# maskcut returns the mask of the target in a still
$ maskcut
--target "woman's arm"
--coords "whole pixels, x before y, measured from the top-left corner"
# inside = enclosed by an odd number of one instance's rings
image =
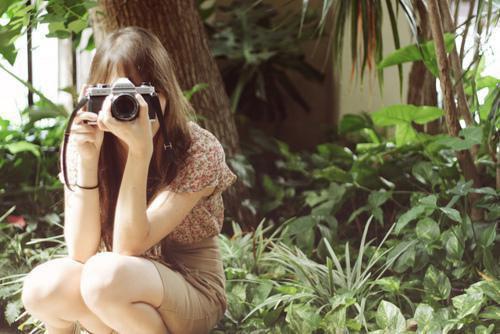
[[[147,205],[146,196],[148,168],[151,158],[151,154],[135,154],[129,151],[127,155],[127,159],[117,201],[114,220],[113,241],[113,252],[128,255],[136,255],[136,250],[140,248],[142,243],[147,237],[150,229],[146,213]]]
[[[64,236],[70,258],[83,263],[97,252],[99,247],[101,236],[99,193],[98,189],[82,189],[72,185],[72,192],[64,185],[65,207]],[[97,128],[84,123],[84,121],[94,121],[98,118],[94,113],[88,112],[85,105],[77,114],[71,126],[71,136],[69,137],[66,157],[61,156],[61,159],[66,158],[68,172],[72,175],[71,184],[77,183],[78,185],[88,187],[96,185],[98,180],[98,164],[101,146],[103,141],[104,133]],[[84,84],[78,100],[82,100],[88,85]],[[61,182],[65,184],[64,179],[60,173]]]
[[[70,258],[77,261],[84,263],[92,256],[97,253],[100,241],[101,230],[99,208],[99,193],[98,189],[82,189],[72,185],[73,192],[64,186],[65,202],[64,236]],[[94,162],[83,162],[78,158],[77,171],[78,169],[77,184],[84,186],[91,186],[96,185],[98,180],[97,173],[97,164]]]
[[[125,255],[137,256],[142,254],[159,242],[179,225],[202,197],[210,195],[214,190],[216,186],[204,185],[183,193],[175,193],[165,189],[159,193],[147,209],[146,194],[146,179],[149,159],[129,154],[126,165],[117,201],[113,242],[113,251]]]

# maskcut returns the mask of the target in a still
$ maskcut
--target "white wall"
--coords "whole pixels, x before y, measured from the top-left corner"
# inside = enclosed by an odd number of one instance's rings
[[[384,74],[384,84],[381,95],[379,88],[375,72],[370,73],[366,67],[365,72],[365,76],[362,85],[359,74],[355,74],[353,80],[351,77],[351,53],[350,42],[351,38],[350,25],[348,25],[345,30],[343,54],[342,55],[342,67],[338,75],[337,80],[339,87],[339,121],[345,113],[358,113],[362,111],[373,112],[384,106],[402,103],[406,101],[408,75],[411,67],[408,63],[403,66],[403,93],[400,97],[400,91],[398,73],[396,66],[385,69]],[[395,50],[389,17],[385,4],[383,4],[383,18],[382,33],[384,50],[383,55],[384,57]],[[405,46],[412,43],[411,34],[405,17],[403,11],[400,11],[398,18],[398,27],[400,39],[400,45]],[[358,50],[358,57],[362,56]]]
[[[44,37],[48,32],[47,24],[42,24],[32,34],[32,42],[33,86],[49,98],[58,101],[60,95],[58,92],[58,43],[57,39]],[[0,113],[0,117],[8,119],[14,124],[19,124],[21,120],[19,112],[28,106],[27,99],[28,89],[22,84],[4,71],[0,69],[0,99],[1,103]],[[6,61],[0,57],[0,62],[22,79],[27,81],[27,55],[26,51],[27,47],[26,36],[22,36],[14,43],[19,52],[13,67]],[[38,98],[35,93],[34,100],[37,102]]]

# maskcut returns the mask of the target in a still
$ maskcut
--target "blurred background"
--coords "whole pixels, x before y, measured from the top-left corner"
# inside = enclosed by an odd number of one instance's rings
[[[61,139],[69,115],[88,76],[89,65],[103,35],[126,25],[144,26],[157,34],[175,61],[181,86],[197,111],[197,121],[221,139],[229,166],[238,176],[238,182],[224,194],[225,224],[220,238],[225,264],[229,310],[214,332],[233,333],[263,332],[278,333],[497,333],[500,329],[500,300],[498,224],[500,217],[499,117],[500,31],[498,24],[500,2],[495,0],[359,0],[187,1],[49,0],[0,0],[0,272],[0,332],[44,333],[43,325],[26,313],[19,298],[23,276],[39,263],[67,254],[62,233],[64,224],[63,189],[57,177]]]

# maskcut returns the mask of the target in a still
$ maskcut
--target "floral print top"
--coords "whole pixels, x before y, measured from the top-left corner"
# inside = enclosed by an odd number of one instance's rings
[[[166,236],[167,239],[184,244],[192,243],[219,234],[222,228],[224,213],[224,207],[222,197],[222,192],[235,182],[237,177],[226,164],[224,149],[218,139],[210,132],[193,121],[189,121],[190,129],[193,140],[192,144],[188,150],[188,156],[185,161],[180,167],[176,176],[165,189],[178,193],[199,191],[208,186],[215,186],[214,192],[208,196],[199,200],[192,210],[178,226]]]

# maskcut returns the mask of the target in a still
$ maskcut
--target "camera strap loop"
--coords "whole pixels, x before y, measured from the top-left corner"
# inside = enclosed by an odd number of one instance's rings
[[[168,135],[167,130],[164,119],[166,118],[169,110],[166,104],[164,114],[162,114],[160,103],[158,98],[155,98],[153,103],[157,105],[154,108],[158,122],[159,122],[160,130],[162,134],[164,143],[163,146],[166,156],[166,160],[171,163],[174,159],[174,152],[172,144],[168,139]],[[157,97],[156,92],[152,95]]]

